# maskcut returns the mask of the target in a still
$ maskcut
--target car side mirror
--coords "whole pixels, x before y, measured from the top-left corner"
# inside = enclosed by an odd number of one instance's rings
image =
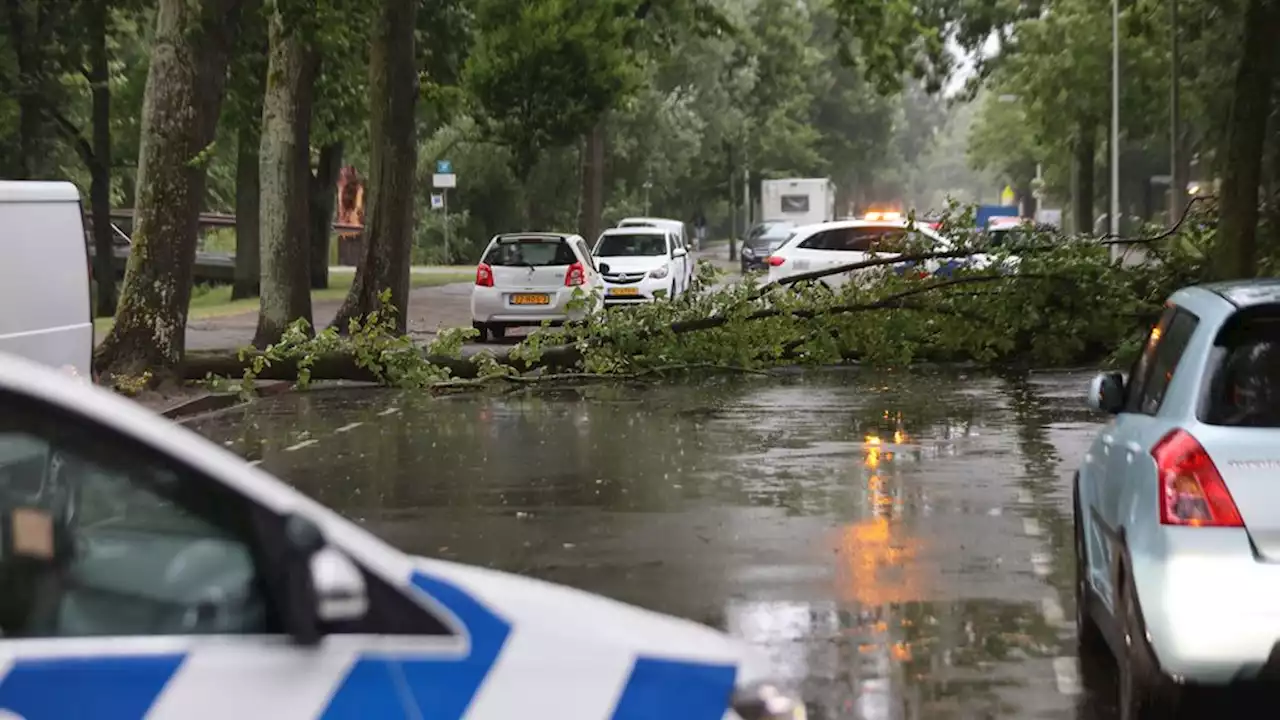
[[[330,623],[360,620],[368,610],[368,597],[363,575],[353,561],[338,549],[328,544],[321,530],[310,518],[297,514],[292,514],[285,518],[281,581],[285,600],[285,627],[297,643],[306,646],[317,645],[325,633],[325,626]]]
[[[672,258],[679,258],[687,256],[688,253],[686,249],[681,247],[673,249],[672,254]]]
[[[606,263],[598,263],[598,269],[601,274],[609,274],[610,270],[610,266]]]
[[[1118,414],[1123,406],[1125,385],[1123,375],[1117,372],[1097,374],[1091,381],[1087,400],[1088,404],[1092,409],[1111,414]]]

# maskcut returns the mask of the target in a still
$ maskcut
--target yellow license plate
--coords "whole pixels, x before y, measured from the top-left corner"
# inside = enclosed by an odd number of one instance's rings
[[[547,305],[550,301],[549,295],[545,294],[513,294],[511,297],[511,303],[514,305]]]
[[[610,288],[608,291],[608,295],[613,296],[639,296],[639,292],[638,288]]]

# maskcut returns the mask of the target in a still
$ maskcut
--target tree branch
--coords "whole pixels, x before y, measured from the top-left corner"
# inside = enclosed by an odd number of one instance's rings
[[[42,102],[43,110],[55,123],[64,136],[73,143],[82,160],[91,171],[96,164],[96,157],[90,144],[83,136],[76,125],[50,105]]]

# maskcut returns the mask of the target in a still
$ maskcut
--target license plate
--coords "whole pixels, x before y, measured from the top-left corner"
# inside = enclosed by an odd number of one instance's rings
[[[545,294],[513,294],[511,297],[511,303],[514,305],[548,305],[550,301],[549,295]]]
[[[610,296],[631,296],[629,297],[639,296],[639,292],[638,288],[609,288],[607,294]]]

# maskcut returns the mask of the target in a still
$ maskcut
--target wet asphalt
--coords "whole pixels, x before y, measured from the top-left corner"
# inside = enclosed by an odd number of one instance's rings
[[[902,720],[918,718],[1114,718],[1114,667],[1080,668],[1074,652],[1070,480],[1101,419],[1083,408],[1087,374],[1037,374],[1015,379],[947,372],[876,373],[852,369],[799,373],[773,378],[716,378],[694,383],[603,386],[438,398],[390,390],[339,390],[283,395],[191,423],[198,429],[409,552],[524,573],[710,624],[745,638],[767,651],[777,677],[799,687],[810,704],[809,717]]]

